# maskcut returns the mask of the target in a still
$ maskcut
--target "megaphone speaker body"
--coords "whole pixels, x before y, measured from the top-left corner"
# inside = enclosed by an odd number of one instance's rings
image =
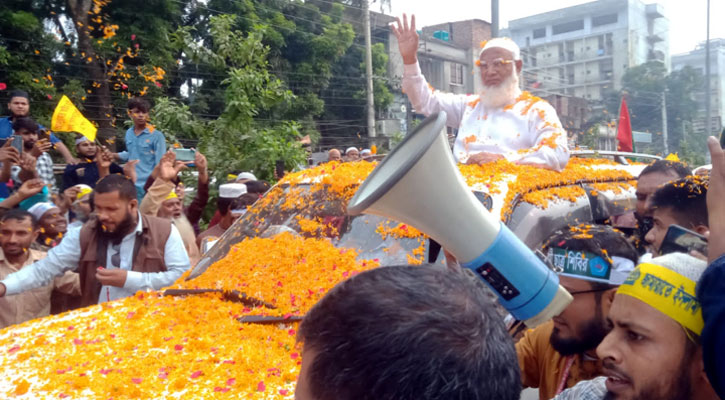
[[[348,206],[348,214],[371,213],[412,225],[430,236],[456,257],[462,266],[471,269],[499,296],[500,302],[513,316],[531,326],[535,326],[560,313],[571,302],[571,297],[558,283],[558,277],[497,218],[485,209],[469,189],[455,164],[444,132],[446,117],[444,111],[429,117],[381,162],[362,184]]]

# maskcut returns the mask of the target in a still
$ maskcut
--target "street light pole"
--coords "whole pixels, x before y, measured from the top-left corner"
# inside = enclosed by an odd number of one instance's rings
[[[372,138],[376,137],[375,114],[373,88],[373,79],[371,45],[370,13],[369,10],[369,0],[363,0],[363,9],[364,17],[363,24],[365,44],[365,60],[366,82],[366,103],[367,125],[368,137]]]
[[[499,0],[492,0],[491,3],[491,38],[495,38],[499,36]]]
[[[705,60],[705,99],[706,115],[705,132],[707,136],[711,135],[711,103],[710,80],[711,76],[710,67],[710,45],[709,41],[710,37],[710,0],[707,0],[707,11],[706,34],[705,53],[706,51]]]

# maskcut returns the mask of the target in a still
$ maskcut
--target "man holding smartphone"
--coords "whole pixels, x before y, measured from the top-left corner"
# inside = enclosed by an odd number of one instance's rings
[[[677,225],[704,236],[709,236],[708,210],[706,200],[709,183],[709,179],[699,176],[691,176],[664,184],[652,196],[649,207],[653,220],[653,225],[644,238],[652,248],[654,254],[659,254],[670,226]]]
[[[15,90],[10,93],[10,98],[8,104],[8,109],[10,112],[10,117],[0,118],[0,139],[8,139],[14,134],[13,124],[17,118],[25,117],[29,117],[30,108],[29,101],[29,94],[22,90]],[[69,150],[62,141],[50,132],[48,139],[54,147],[63,157],[67,164],[74,164],[79,161],[72,156]],[[44,126],[39,126],[40,130],[45,130]]]

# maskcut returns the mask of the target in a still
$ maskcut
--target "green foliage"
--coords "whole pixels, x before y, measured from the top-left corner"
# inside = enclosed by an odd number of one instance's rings
[[[287,169],[291,170],[304,161],[305,155],[298,142],[300,131],[298,123],[290,121],[279,122],[260,120],[257,116],[283,104],[294,100],[294,95],[283,87],[283,83],[269,72],[267,57],[270,49],[262,44],[267,28],[262,25],[255,25],[252,31],[246,34],[234,28],[236,18],[231,15],[219,15],[210,18],[210,30],[213,47],[207,49],[198,45],[190,29],[182,29],[176,36],[178,40],[185,40],[184,51],[202,64],[224,73],[227,77],[221,81],[224,102],[219,118],[203,120],[193,116],[189,107],[171,99],[160,99],[154,111],[154,121],[162,131],[195,136],[200,139],[198,147],[207,157],[218,182],[225,182],[227,173],[245,170],[253,171],[259,179],[273,180],[275,163],[279,159],[285,160]]]

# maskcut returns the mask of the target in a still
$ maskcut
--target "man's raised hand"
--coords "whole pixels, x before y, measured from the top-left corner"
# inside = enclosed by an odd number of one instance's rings
[[[409,26],[407,16],[404,12],[402,24],[400,18],[396,18],[396,24],[391,25],[392,31],[397,38],[399,50],[403,60],[404,64],[413,64],[417,62],[417,53],[419,40],[419,36],[415,28],[415,15],[411,15]]]
[[[708,258],[710,262],[714,261],[725,253],[725,202],[722,201],[725,196],[725,152],[721,147],[719,142],[716,138],[711,136],[707,140],[712,162],[712,166],[709,187],[707,193],[707,204],[710,232],[708,250]]]

